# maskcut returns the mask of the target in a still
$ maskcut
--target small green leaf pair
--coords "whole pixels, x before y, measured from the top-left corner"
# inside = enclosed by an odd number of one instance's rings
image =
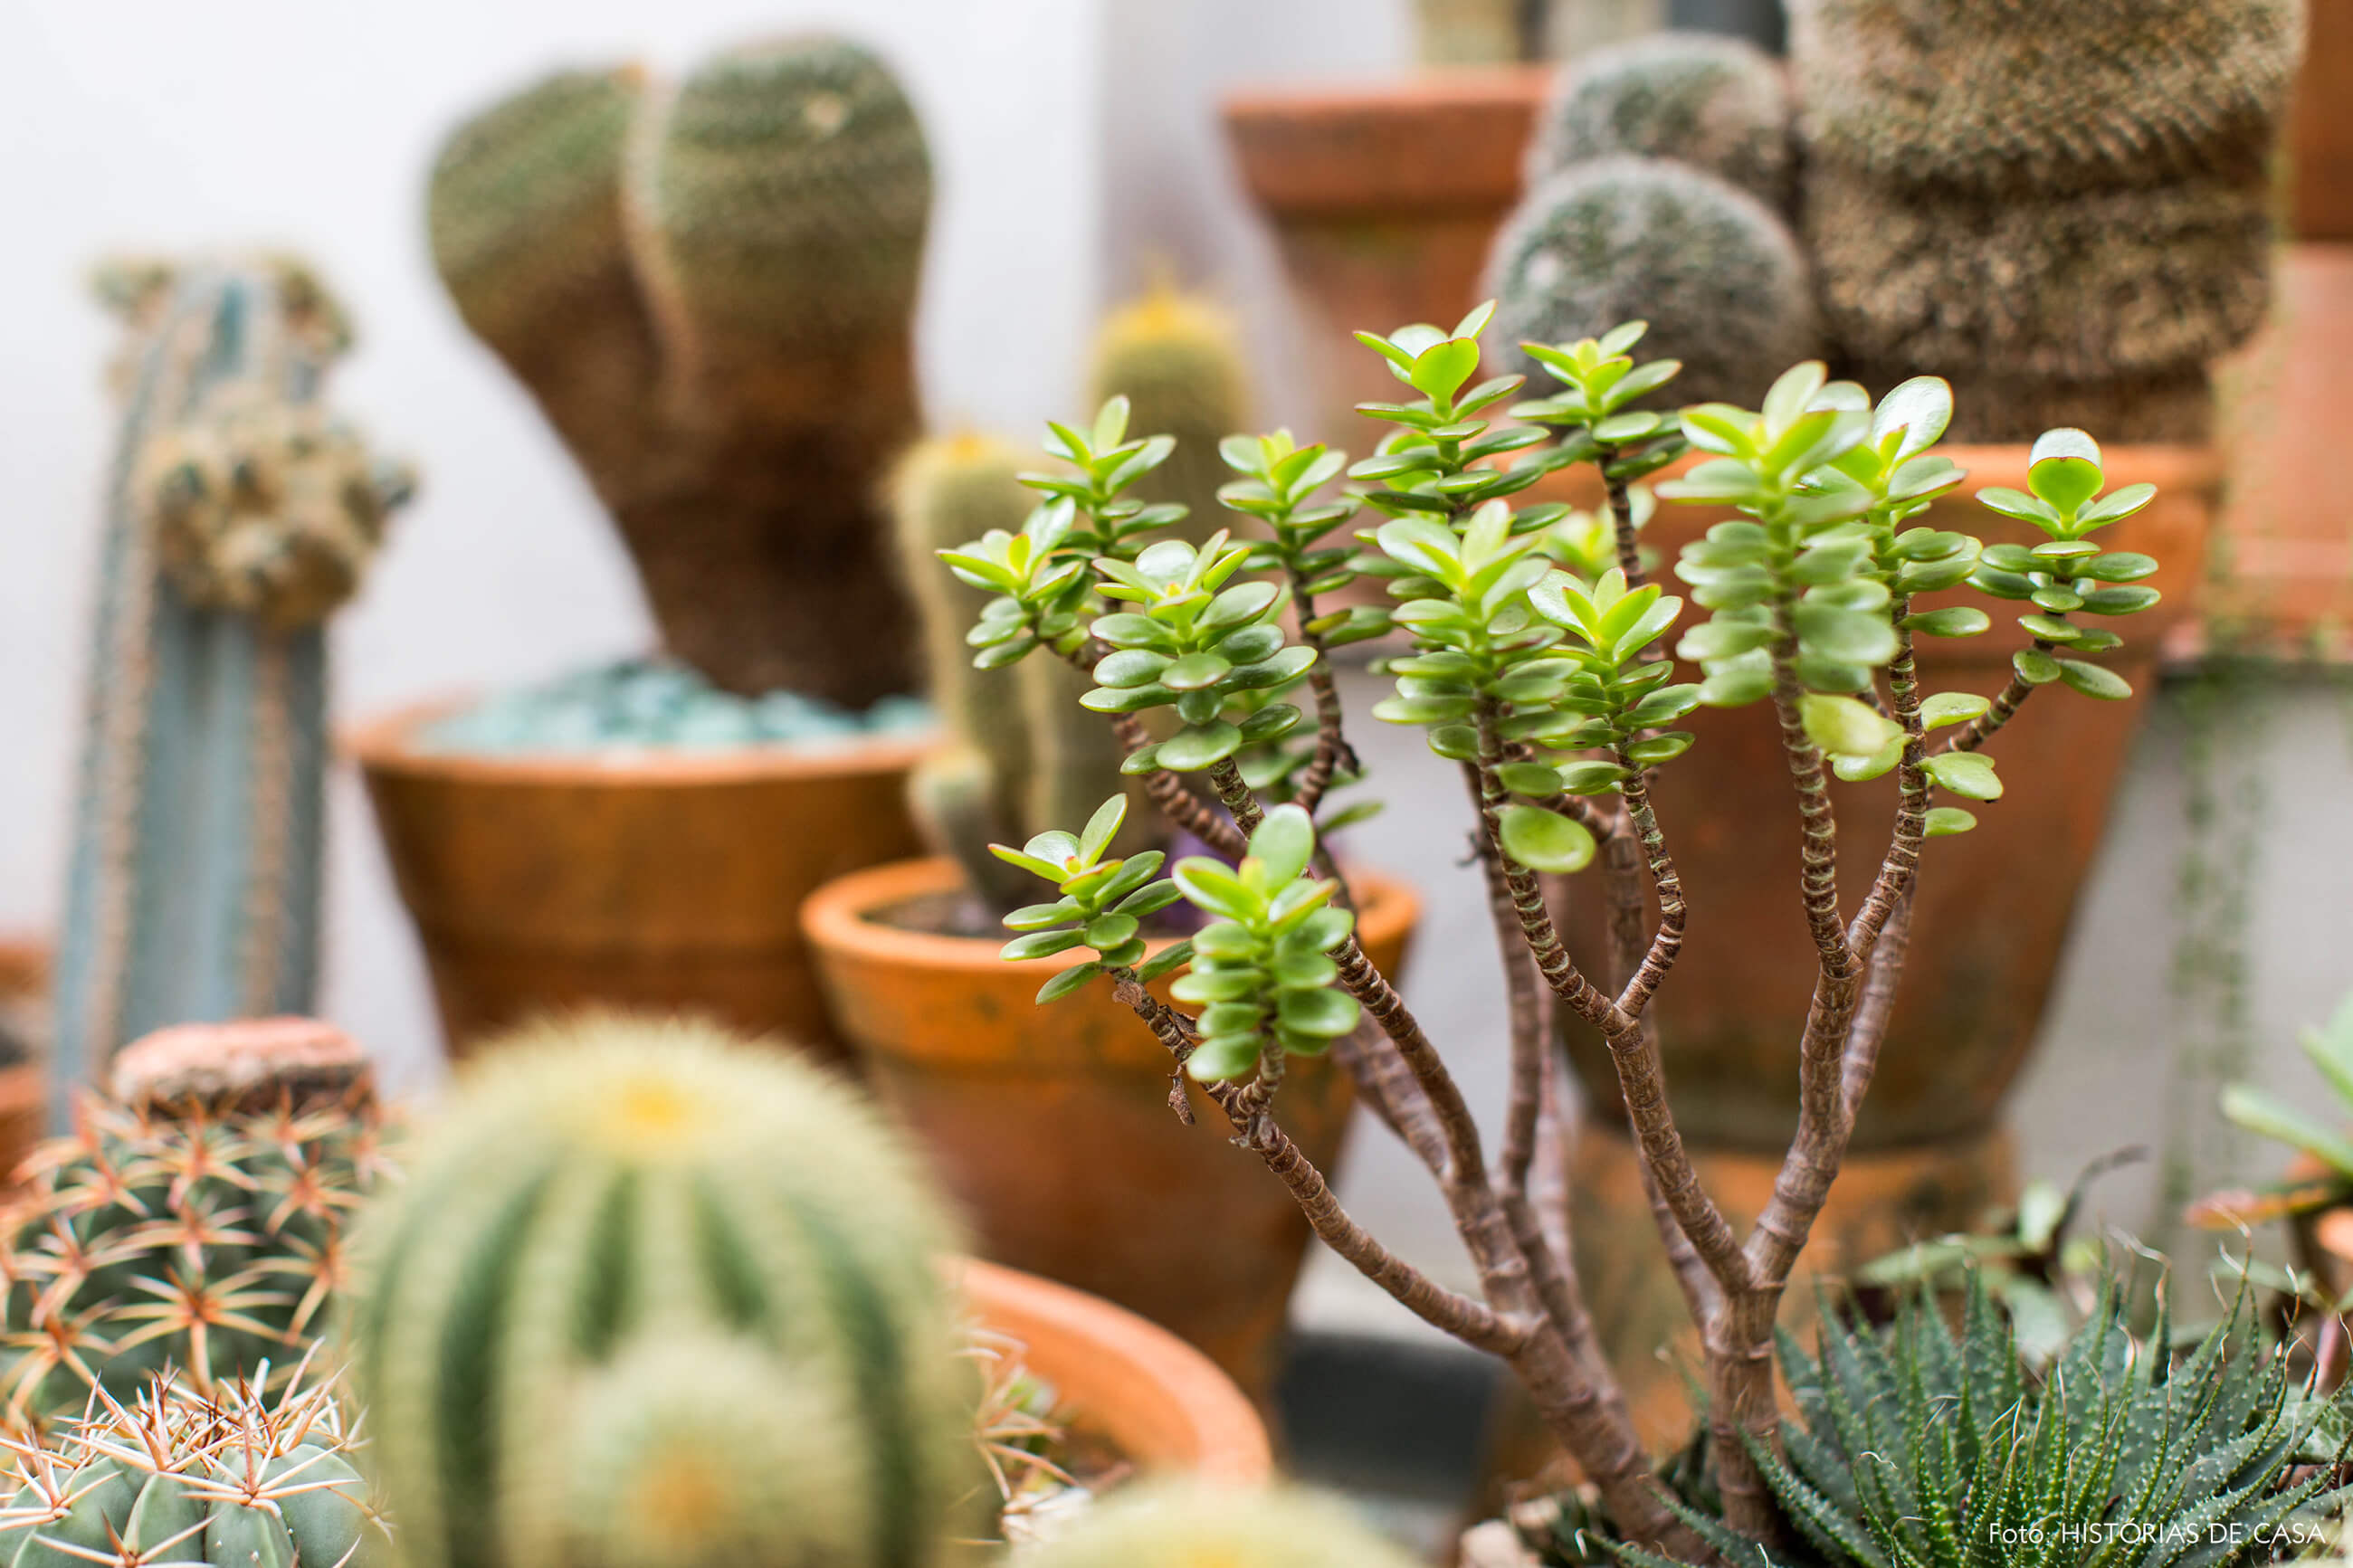
[[[1155,879],[1166,858],[1157,849],[1124,858],[1103,858],[1125,818],[1126,800],[1115,795],[1100,805],[1079,836],[1054,829],[1037,835],[1019,849],[992,844],[991,852],[1003,860],[1055,884],[1060,896],[1052,902],[1018,908],[1002,921],[1008,930],[1024,933],[1004,946],[1000,956],[1011,963],[1047,957],[1083,946],[1094,950],[1095,958],[1060,972],[1040,988],[1036,1000],[1042,1005],[1068,994],[1105,970],[1126,968],[1146,981],[1173,970],[1189,956],[1186,943],[1174,944],[1150,958],[1141,922],[1182,897],[1174,881]]]

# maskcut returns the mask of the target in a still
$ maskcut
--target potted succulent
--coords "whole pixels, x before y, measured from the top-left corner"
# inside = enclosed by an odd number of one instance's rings
[[[452,1049],[542,1009],[585,1003],[696,1008],[821,1049],[831,1047],[795,919],[801,897],[828,877],[913,850],[898,783],[923,746],[909,610],[892,571],[876,491],[889,459],[919,428],[910,338],[931,195],[931,166],[913,109],[885,68],[852,44],[815,37],[734,49],[671,85],[631,69],[560,73],[486,110],[450,136],[433,172],[428,214],[436,263],[465,321],[524,384],[586,472],[634,557],[670,662],[600,670],[500,700],[402,713],[352,735],[401,891],[419,931]]]
[[[1032,475],[1007,444],[966,434],[924,443],[901,465],[892,493],[907,573],[923,611],[934,694],[951,740],[915,768],[910,798],[934,857],[857,872],[820,889],[807,904],[805,922],[838,1026],[877,1092],[918,1138],[990,1258],[1080,1286],[1136,1310],[1204,1348],[1256,1398],[1270,1399],[1286,1307],[1309,1233],[1297,1210],[1209,1126],[1175,1122],[1161,1109],[1175,1088],[1166,1061],[1107,997],[1086,996],[1040,1016],[1029,1001],[1067,966],[1049,954],[1016,966],[998,961],[997,920],[1033,899],[1030,873],[993,856],[991,843],[1024,842],[1123,792],[1124,748],[1109,725],[1077,704],[1085,680],[1050,660],[976,669],[965,631],[987,598],[947,577],[935,555],[989,531],[1019,530],[1044,491],[1092,493],[1124,463],[1145,469],[1125,502],[1140,523],[1201,538],[1219,514],[1216,440],[1241,418],[1240,361],[1230,323],[1202,301],[1160,294],[1107,321],[1090,377],[1113,414],[1070,452],[1095,452],[1071,477]],[[1354,1101],[1346,1077],[1318,1061],[1294,1076],[1295,1133],[1319,1163],[1336,1162]],[[1377,877],[1366,881],[1368,936],[1392,965],[1400,958],[1417,908],[1408,889]],[[1312,805],[1350,778],[1334,759],[1295,787]],[[1184,933],[1139,909],[1139,938],[1168,948]],[[1184,1214],[1207,1202],[1229,1219],[1214,1236],[1187,1226]],[[1135,1194],[1162,1194],[1166,1216],[1139,1226],[1130,1205]],[[1122,835],[1122,848],[1160,856],[1170,840],[1136,829]],[[1253,765],[1303,771],[1314,761],[1267,746]],[[1319,670],[1318,700],[1336,700]]]
[[[1709,1547],[1653,1474],[1621,1380],[1599,1346],[1557,1187],[1567,1128],[1551,1017],[1572,1014],[1600,1032],[1646,1180],[1646,1213],[1701,1339],[1708,1460],[1729,1529],[1765,1541],[1782,1528],[1767,1477],[1779,1436],[1769,1352],[1779,1303],[1832,1189],[1877,1066],[1919,902],[1936,884],[1940,840],[1971,831],[2005,784],[1989,752],[2020,713],[2126,691],[2101,655],[2121,640],[2075,616],[2144,607],[2157,561],[2090,537],[2150,506],[2152,486],[2110,489],[2091,437],[2062,427],[2037,441],[2022,489],[1987,486],[1979,500],[2041,542],[1991,545],[1918,519],[1967,476],[1936,448],[1952,412],[1944,383],[1915,377],[1877,400],[1810,363],[1778,377],[1758,410],[1707,403],[1670,416],[1634,406],[1677,374],[1629,354],[1641,326],[1529,350],[1556,388],[1495,421],[1521,378],[1477,379],[1489,307],[1458,325],[1361,336],[1408,390],[1365,411],[1392,426],[1347,497],[1325,495],[1344,460],[1282,435],[1227,440],[1228,503],[1265,525],[1266,543],[1155,538],[1148,514],[1119,493],[1146,465],[1112,407],[1088,430],[1055,426],[1053,448],[1081,468],[1018,532],[997,530],[944,554],[958,580],[991,594],[970,637],[983,665],[1059,658],[1093,678],[1082,706],[1110,716],[1151,801],[1220,853],[1161,864],[1114,847],[1126,803],[1114,796],[1087,823],[1000,852],[1046,882],[1040,903],[1012,915],[1008,959],[1083,953],[1043,994],[1109,994],[1181,1064],[1333,1249],[1427,1321],[1505,1360],[1624,1541],[1682,1553]],[[1307,809],[1250,782],[1244,750],[1308,723],[1254,694],[1320,664],[1324,645],[1395,629],[1397,693],[1374,716],[1419,728],[1464,773],[1510,997],[1510,1095],[1499,1149],[1484,1147],[1445,1054],[1363,948],[1356,900]],[[1794,1064],[1801,1111],[1762,1215],[1740,1226],[1695,1168],[1650,1009],[1677,986],[1687,934],[1711,919],[1677,858],[1711,819],[1669,817],[1657,787],[1680,771],[1715,779],[1676,721],[1698,710],[1764,707],[1774,718],[1776,770],[1801,844],[1795,918],[1809,934]],[[1440,1185],[1478,1276],[1475,1291],[1452,1290],[1404,1261],[1344,1213],[1284,1124],[1290,1070],[1328,1048]],[[1997,598],[2033,598],[2010,679],[1994,694],[1925,689],[1916,646],[1989,628],[1983,609],[1912,600],[1967,582]],[[1708,455],[1661,496],[1736,512],[1683,551],[1678,567],[1706,618],[1647,581],[1628,485],[1690,447]],[[1609,566],[1592,576],[1562,569],[1546,552],[1568,509],[1514,503],[1546,473],[1594,465],[1608,483]],[[1539,879],[1629,864],[1638,890],[1599,948],[1567,945]],[[1894,775],[1900,804],[1863,885],[1841,885],[1842,784]],[[1130,915],[1178,899],[1208,922],[1179,947],[1152,952]],[[1359,573],[1384,579],[1394,607],[1324,611],[1314,601]],[[1342,753],[1347,719],[1333,703],[1293,745]],[[1361,507],[1378,520],[1356,553],[1325,540]],[[1273,620],[1282,598],[1301,599],[1298,644]],[[1134,716],[1172,708],[1175,720],[1155,733]],[[1185,965],[1164,1002],[1150,982]]]
[[[2274,1218],[2288,1220],[2296,1261],[2327,1299],[2353,1293],[2353,1135],[2255,1086],[2240,1082],[2225,1089],[2220,1107],[2230,1121],[2295,1151],[2296,1157],[2280,1181],[2260,1189],[2221,1192],[2198,1200],[2189,1210],[2188,1221],[2205,1228],[2237,1231]],[[2348,995],[2326,1024],[2302,1031],[2300,1047],[2338,1099],[2340,1113],[2353,1103],[2353,995]]]

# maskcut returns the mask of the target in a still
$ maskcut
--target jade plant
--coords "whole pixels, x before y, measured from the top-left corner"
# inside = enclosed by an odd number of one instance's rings
[[[1943,383],[1915,378],[1878,399],[1807,363],[1779,376],[1757,410],[1715,403],[1668,414],[1631,406],[1675,380],[1673,361],[1638,362],[1639,321],[1576,342],[1524,345],[1554,385],[1529,399],[1517,374],[1476,380],[1491,305],[1456,325],[1358,334],[1404,386],[1398,401],[1361,405],[1387,432],[1361,461],[1281,433],[1228,437],[1226,505],[1260,524],[1261,542],[1170,538],[1124,492],[1166,457],[1166,443],[1130,439],[1115,401],[1091,426],[1052,425],[1048,447],[1067,471],[1032,481],[1046,497],[1024,522],[941,552],[955,576],[990,595],[969,635],[984,668],[1054,658],[1092,678],[1082,705],[1108,720],[1147,799],[1210,850],[1168,866],[1116,852],[1121,803],[997,853],[1047,882],[1051,896],[1013,913],[1008,958],[1071,957],[1041,1000],[1103,983],[1197,1079],[1333,1249],[1427,1321],[1507,1361],[1628,1542],[1689,1553],[1707,1545],[1670,1507],[1594,1336],[1547,1174],[1563,1136],[1551,1015],[1567,1008],[1608,1040],[1666,1249],[1703,1336],[1709,1448],[1728,1529],[1769,1540],[1781,1526],[1767,1461],[1779,1443],[1770,1355],[1778,1303],[1830,1190],[1877,1058],[1908,940],[1915,877],[1934,871],[1936,837],[1967,832],[2003,786],[1986,745],[2049,686],[2109,700],[2126,687],[2099,659],[2118,639],[2098,623],[2154,603],[2149,560],[2093,538],[2148,504],[2151,486],[2106,490],[2097,447],[2081,430],[2052,430],[2035,447],[2028,489],[1979,496],[2023,543],[1995,546],[1920,516],[1967,478],[1934,448],[1952,412]],[[1702,705],[1770,710],[1803,846],[1798,904],[1817,946],[1814,1001],[1799,1043],[1802,1115],[1767,1209],[1744,1236],[1707,1192],[1679,1134],[1649,1006],[1672,976],[1691,909],[1674,867],[1675,835],[1651,802],[1651,779],[1694,743],[1675,721]],[[1348,743],[1326,657],[1335,645],[1384,635],[1394,690],[1373,715],[1417,730],[1462,773],[1510,998],[1510,1087],[1499,1148],[1485,1145],[1440,1043],[1357,942],[1347,877],[1325,843],[1323,787]],[[1475,1291],[1451,1289],[1409,1264],[1348,1216],[1282,1125],[1288,1058],[1330,1050],[1438,1182],[1478,1277]],[[1989,629],[1968,588],[2026,608],[2011,679],[1994,695],[1923,689],[1915,645]],[[1694,447],[1700,461],[1657,493],[1727,513],[1675,563],[1689,600],[1651,581],[1636,534],[1635,484]],[[1894,774],[1901,799],[1865,899],[1841,904],[1839,783]],[[1539,479],[1579,464],[1597,469],[1615,548],[1584,573],[1560,565],[1567,506],[1527,497]],[[1607,952],[1570,954],[1555,928],[1540,878],[1590,873],[1615,907],[1659,912],[1617,923]],[[1145,959],[1141,915],[1180,898],[1208,921],[1189,942]],[[1248,757],[1281,746],[1297,771],[1253,777]],[[1384,606],[1338,597],[1359,581],[1387,587]],[[1314,691],[1314,715],[1267,693]],[[1169,1001],[1146,984],[1181,967]]]

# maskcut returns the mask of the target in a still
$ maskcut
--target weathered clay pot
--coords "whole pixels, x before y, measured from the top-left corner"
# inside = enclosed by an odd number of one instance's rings
[[[2034,1037],[2085,872],[2100,842],[2121,770],[2157,680],[2160,644],[2193,608],[2222,468],[2211,449],[2116,447],[2104,451],[2110,486],[2152,481],[2160,494],[2146,511],[2101,533],[2102,544],[2158,556],[2160,605],[2114,623],[2126,646],[2100,660],[2134,684],[2131,700],[2100,702],[2059,687],[2037,695],[1987,748],[2006,786],[2001,800],[1977,805],[1975,831],[1929,842],[1918,887],[1908,962],[1877,1074],[1854,1132],[1858,1152],[1976,1138],[1991,1129]],[[1815,954],[1798,900],[1799,826],[1773,710],[1764,703],[1736,710],[1700,710],[1683,722],[1700,738],[1686,757],[1660,770],[1652,794],[1690,903],[1691,923],[1680,959],[1654,1002],[1677,1119],[1687,1140],[1714,1148],[1778,1153],[1796,1125],[1798,1043],[1815,972]],[[1921,600],[1987,605],[1995,627],[1978,637],[1922,639],[1925,688],[1994,694],[2010,677],[2010,654],[2029,640],[2006,605],[1965,589]],[[1839,813],[1841,897],[1852,911],[1875,872],[1895,807],[1893,774],[1868,784],[1831,784]],[[2025,447],[1948,448],[1970,479],[1923,521],[1997,541],[2042,537],[1967,499],[1983,486],[2025,487]],[[1646,535],[1671,593],[1675,550],[1727,513],[1664,505]],[[1611,1119],[1623,1114],[1613,1072],[1597,1035],[1570,1028],[1570,1049],[1592,1106]],[[1566,923],[1572,952],[1603,952],[1605,908],[1588,876],[1571,881]]]
[[[0,1026],[28,1053],[21,1058],[0,1064],[0,1184],[4,1184],[43,1133],[47,1119],[46,1060],[51,947],[46,942],[31,938],[0,938]]]
[[[916,1133],[993,1258],[1097,1292],[1169,1328],[1206,1352],[1258,1400],[1270,1394],[1286,1307],[1310,1230],[1290,1195],[1256,1157],[1232,1146],[1223,1115],[1194,1089],[1195,1126],[1183,1126],[1169,1109],[1171,1064],[1166,1051],[1102,983],[1040,1008],[1034,994],[1069,958],[1005,963],[998,940],[937,935],[883,923],[876,915],[959,887],[955,863],[936,858],[877,868],[830,883],[809,900],[803,915],[836,1022],[881,1097]],[[1353,1100],[1349,1079],[1328,1061],[1293,1058],[1277,1105],[1284,1129],[1327,1175],[1337,1163]],[[1363,945],[1386,973],[1396,974],[1419,905],[1404,886],[1358,872]]]
[[[1015,1269],[969,1258],[957,1266],[961,1288],[973,1316],[982,1325],[1021,1342],[1028,1368],[1053,1386],[1085,1426],[1106,1439],[1141,1471],[1187,1472],[1213,1484],[1249,1487],[1270,1482],[1273,1469],[1268,1434],[1255,1409],[1228,1376],[1197,1350],[1160,1327],[1095,1296]]]
[[[1313,436],[1359,451],[1370,441],[1355,403],[1392,398],[1397,390],[1381,360],[1352,341],[1356,329],[1386,332],[1412,321],[1452,326],[1476,301],[1492,237],[1522,193],[1522,153],[1552,74],[1547,67],[1440,69],[1401,79],[1356,87],[1281,88],[1246,91],[1227,98],[1222,114],[1242,182],[1272,226],[1303,320],[1300,341],[1314,357],[1322,415]]]
[[[917,852],[920,845],[903,804],[904,772],[930,743],[926,737],[876,739],[832,749],[751,749],[725,753],[497,757],[420,751],[410,737],[438,709],[402,714],[349,735],[345,749],[360,763],[402,897],[419,930],[452,1057],[463,1058],[482,1037],[541,1014],[584,1005],[700,1013],[839,1058],[797,919],[803,899],[832,877]]]

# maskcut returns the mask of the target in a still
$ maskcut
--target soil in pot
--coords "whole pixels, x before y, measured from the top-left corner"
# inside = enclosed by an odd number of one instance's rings
[[[1230,1145],[1222,1116],[1197,1089],[1187,1088],[1195,1124],[1184,1125],[1171,1110],[1171,1065],[1165,1050],[1099,983],[1041,1008],[1034,994],[1068,958],[1008,963],[997,956],[1003,938],[946,935],[890,923],[952,908],[961,875],[951,861],[929,860],[883,867],[840,879],[811,899],[804,916],[836,1022],[877,1091],[918,1137],[990,1257],[1116,1300],[1198,1345],[1264,1407],[1271,1394],[1289,1298],[1310,1231],[1287,1192],[1254,1157]],[[1285,1130],[1328,1175],[1337,1164],[1354,1098],[1346,1075],[1327,1059],[1293,1059],[1279,1103]],[[1365,946],[1385,973],[1396,974],[1419,907],[1409,889],[1375,875],[1354,873]]]
[[[923,706],[900,698],[859,716],[784,693],[747,700],[715,692],[673,667],[630,664],[484,703],[438,705],[398,714],[347,736],[346,749],[360,763],[400,892],[420,935],[452,1057],[465,1057],[482,1038],[545,1013],[592,1005],[700,1014],[839,1058],[797,919],[803,898],[832,877],[914,852],[919,845],[902,802],[904,772],[931,742]]]

